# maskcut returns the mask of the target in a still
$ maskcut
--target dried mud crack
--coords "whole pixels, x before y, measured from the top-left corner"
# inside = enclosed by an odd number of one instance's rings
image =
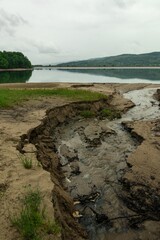
[[[63,106],[48,110],[45,118],[40,125],[21,136],[21,141],[17,147],[20,152],[24,153],[26,144],[31,143],[35,145],[37,150],[37,158],[41,163],[44,169],[50,172],[52,181],[54,185],[52,196],[55,212],[55,216],[63,228],[62,239],[120,239],[125,236],[128,239],[159,239],[159,232],[152,238],[146,238],[149,230],[146,220],[156,221],[160,220],[160,205],[159,185],[152,185],[155,176],[149,176],[151,182],[147,182],[143,177],[135,179],[137,173],[133,167],[132,157],[136,153],[146,140],[146,136],[137,130],[140,125],[145,126],[145,123],[133,122],[126,122],[122,124],[103,118],[101,114],[102,110],[108,108],[113,108],[110,101],[106,100],[100,100],[102,101],[70,103]],[[156,119],[149,125],[148,129],[153,135],[153,131],[157,132],[155,125],[158,129],[159,123]],[[81,112],[86,110],[94,113],[94,118],[85,119],[81,117]],[[124,104],[119,111],[125,111],[134,105],[132,104],[128,105]],[[156,149],[157,143],[154,137],[152,147]]]

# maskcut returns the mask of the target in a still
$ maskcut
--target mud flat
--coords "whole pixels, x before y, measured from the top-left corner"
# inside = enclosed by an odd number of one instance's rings
[[[43,187],[49,186],[53,188],[52,193],[52,199],[55,218],[61,223],[63,229],[61,239],[156,239],[160,239],[160,217],[159,213],[160,207],[160,168],[159,164],[160,148],[160,136],[159,103],[159,90],[149,88],[146,90],[147,85],[138,87],[139,93],[133,85],[124,88],[119,85],[112,85],[105,89],[105,85],[102,84],[98,85],[90,85],[88,88],[108,93],[112,96],[107,100],[92,102],[67,103],[55,99],[54,105],[50,102],[43,103],[43,110],[39,102],[39,119],[41,119],[44,113],[44,109],[50,106],[50,110],[47,110],[46,116],[38,126],[38,121],[24,129],[15,135],[21,136],[21,142],[14,144],[22,154],[26,154],[32,145],[37,158],[41,163],[47,175],[40,177],[43,186],[43,180],[47,179],[46,183]],[[111,120],[101,113],[106,109],[114,109],[122,114],[121,119],[115,117]],[[25,121],[24,117],[30,108],[29,105],[24,114],[17,114],[17,121]],[[85,119],[82,114],[86,110],[94,113],[94,117]],[[139,94],[139,102],[135,101],[137,94]],[[48,178],[47,172],[49,172],[52,182]],[[10,116],[6,109],[5,117]],[[35,118],[35,111],[34,116],[29,118],[30,120]],[[88,87],[84,85],[79,87],[84,88]],[[15,116],[14,110],[11,114]],[[123,97],[122,92],[126,92]],[[152,96],[155,95],[157,100]]]

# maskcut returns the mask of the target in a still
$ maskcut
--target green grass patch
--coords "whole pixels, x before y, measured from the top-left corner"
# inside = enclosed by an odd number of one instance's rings
[[[107,96],[100,93],[83,90],[79,90],[60,88],[62,89],[20,89],[22,90],[16,89],[0,89],[0,108],[4,108],[11,107],[24,101],[31,99],[36,99],[40,97],[54,97],[56,96],[61,97],[68,98],[72,100],[77,100],[88,101],[99,100],[97,99],[107,98]]]
[[[95,116],[95,113],[93,111],[89,110],[84,110],[80,112],[80,115],[85,118],[91,118]]]
[[[43,236],[47,234],[53,234],[55,235],[60,233],[61,229],[59,225],[53,221],[46,220],[44,207],[42,210],[42,198],[41,194],[39,190],[32,190],[30,189],[26,194],[22,200],[22,208],[20,212],[17,216],[12,217],[11,219],[13,226],[15,226],[23,238],[25,240],[43,240]]]
[[[24,168],[28,169],[32,169],[33,165],[33,163],[32,159],[25,156],[23,156],[19,158],[21,159],[21,160],[24,167]]]
[[[112,109],[103,109],[100,113],[101,117],[105,118],[109,118],[107,119],[111,120],[118,118],[121,118],[121,115],[119,111]]]

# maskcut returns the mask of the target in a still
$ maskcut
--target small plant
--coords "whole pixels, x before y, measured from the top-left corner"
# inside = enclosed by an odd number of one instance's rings
[[[23,168],[30,169],[33,167],[33,163],[31,158],[26,158],[28,157],[25,156],[21,157],[23,166],[25,167]]]
[[[112,110],[110,109],[104,109],[101,111],[101,115],[104,117],[108,117],[112,115]]]
[[[40,205],[42,200],[39,190],[33,191],[30,190],[24,197],[24,199],[22,199],[22,209],[19,215],[11,219],[13,224],[17,229],[23,237],[24,240],[32,239],[33,240],[37,240],[40,238],[37,238],[38,234],[37,235],[38,230],[42,224],[43,223],[43,219],[40,212]]]
[[[93,111],[89,110],[83,110],[85,111],[81,111],[80,114],[82,117],[87,118],[91,118],[95,116],[95,113]]]
[[[62,231],[59,225],[53,221],[48,221],[45,217],[44,207],[42,210],[42,198],[41,194],[39,190],[29,190],[26,194],[22,200],[22,208],[19,214],[11,219],[13,226],[15,226],[22,236],[24,240],[43,240],[42,236],[44,236],[44,234],[58,234]]]
[[[109,119],[110,120],[116,119],[117,118],[121,118],[121,116],[120,112],[113,109],[103,109],[100,114],[102,117],[105,117]]]

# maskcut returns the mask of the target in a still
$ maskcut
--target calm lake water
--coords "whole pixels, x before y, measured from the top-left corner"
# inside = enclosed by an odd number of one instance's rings
[[[13,72],[0,72],[0,83],[5,83],[34,82],[38,83],[39,82],[58,82],[91,83],[149,83],[160,84],[160,69],[87,69],[81,70],[77,69],[71,70],[65,70],[45,69],[40,70],[29,71]]]

